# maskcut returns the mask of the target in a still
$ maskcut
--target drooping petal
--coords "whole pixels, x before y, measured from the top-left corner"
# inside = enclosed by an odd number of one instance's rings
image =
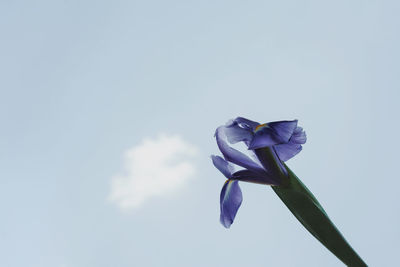
[[[249,149],[253,150],[259,148],[273,146],[279,144],[287,143],[290,139],[294,132],[297,126],[297,119],[292,121],[280,121],[272,122],[265,124],[257,126],[255,132],[254,138],[252,140],[249,145]]]
[[[284,144],[280,144],[275,146],[275,149],[281,161],[286,161],[290,159],[299,153],[302,149],[302,144],[305,144],[306,140],[306,135],[302,128],[301,127],[297,127],[294,132],[288,143]]]
[[[225,159],[231,162],[247,169],[252,170],[256,172],[265,172],[265,171],[262,166],[261,166],[257,163],[241,152],[229,146],[227,142],[225,141],[226,135],[225,131],[227,127],[223,126],[219,126],[221,127],[218,127],[215,134],[216,138],[217,144],[222,154],[224,155]]]
[[[286,161],[290,159],[296,155],[302,150],[302,146],[298,144],[294,144],[288,143],[286,144],[276,145],[275,148],[276,151],[278,156],[282,161]]]
[[[253,131],[249,129],[247,129],[240,127],[237,123],[233,123],[228,126],[225,127],[225,132],[228,142],[232,144],[242,141],[247,142],[251,141],[253,137]]]
[[[234,169],[232,165],[220,156],[216,156],[212,155],[211,157],[214,165],[221,173],[223,173],[226,178],[229,179],[232,177],[232,173],[234,172]]]
[[[235,218],[237,212],[242,202],[242,193],[238,184],[239,181],[227,180],[224,185],[221,191],[220,200],[220,222],[224,227],[229,228],[233,222]]]
[[[267,185],[279,185],[282,183],[279,181],[279,177],[274,177],[270,175],[264,174],[265,175],[246,170],[241,170],[234,173],[233,172],[232,178],[233,180],[237,180],[247,182],[262,184]]]

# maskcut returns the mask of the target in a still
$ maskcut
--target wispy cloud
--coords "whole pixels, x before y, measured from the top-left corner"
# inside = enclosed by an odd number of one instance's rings
[[[193,159],[197,152],[196,147],[184,141],[180,136],[160,134],[157,138],[152,139],[148,138],[144,139],[140,144],[127,150],[124,155],[124,168],[123,172],[112,177],[111,186],[111,192],[109,196],[109,200],[115,203],[123,210],[127,210],[139,207],[142,204],[149,198],[170,193],[182,187],[186,181],[194,176],[195,170]]]

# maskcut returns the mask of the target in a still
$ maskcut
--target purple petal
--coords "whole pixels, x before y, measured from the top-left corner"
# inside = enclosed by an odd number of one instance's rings
[[[232,178],[232,179],[241,181],[267,185],[280,185],[279,177],[274,178],[270,175],[264,174],[264,175],[247,170],[243,170],[233,173]]]
[[[261,129],[256,131],[254,136],[251,142],[250,143],[248,148],[252,150],[259,148],[271,146],[275,145],[279,143],[280,143],[280,139],[277,136],[273,129],[267,126],[265,126]]]
[[[253,131],[255,130],[255,128],[260,124],[257,122],[255,122],[242,117],[238,117],[233,121],[240,125],[243,128],[249,129]]]
[[[292,136],[294,132],[297,127],[297,120],[292,120],[294,121],[282,121],[272,122],[268,123],[268,126],[274,130],[279,137],[279,138],[281,141],[281,143],[285,143],[289,141],[289,140]]]
[[[290,159],[296,155],[302,150],[302,146],[300,146],[306,142],[306,135],[302,128],[301,127],[297,127],[294,132],[288,143],[284,144],[280,144],[275,146],[275,150],[278,155],[278,156],[282,161],[286,161]]]
[[[291,138],[290,137],[290,142],[292,142],[298,144],[305,144],[307,139],[306,137],[306,133],[304,132],[302,127],[297,127],[294,132]]]
[[[237,212],[242,202],[242,193],[238,184],[238,181],[227,180],[224,185],[221,191],[220,200],[220,212],[221,210],[220,219],[221,224],[226,228],[229,228],[233,222]]]
[[[241,141],[248,142],[252,140],[253,136],[253,131],[249,129],[245,129],[241,127],[236,123],[232,123],[231,125],[225,127],[225,132],[228,142],[233,144]]]
[[[290,143],[286,144],[275,145],[275,150],[278,156],[282,161],[286,161],[290,159],[296,155],[302,150],[302,146],[298,144],[295,144]]]
[[[259,125],[255,131],[254,139],[249,143],[249,149],[255,150],[259,148],[273,146],[278,144],[287,143],[292,135],[297,126],[297,120],[292,121],[280,121],[268,123],[264,125]]]
[[[220,156],[216,156],[212,155],[211,157],[214,165],[220,172],[224,174],[225,177],[229,179],[232,177],[232,173],[234,172],[234,169],[232,165]]]
[[[226,135],[225,131],[227,127],[223,126],[219,126],[221,127],[218,127],[215,134],[216,138],[217,144],[221,152],[224,156],[226,160],[250,170],[252,170],[256,172],[265,172],[265,171],[262,166],[261,166],[257,163],[241,152],[229,146],[227,142],[225,141]]]

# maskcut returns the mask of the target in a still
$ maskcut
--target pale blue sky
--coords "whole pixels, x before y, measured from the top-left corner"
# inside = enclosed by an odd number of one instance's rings
[[[0,1],[0,193],[0,266],[68,267],[187,266],[342,266],[340,262],[302,228],[269,187],[242,183],[244,202],[231,229],[226,230],[219,223],[219,193],[225,178],[211,165],[209,154],[218,153],[213,134],[217,126],[238,115],[262,122],[297,118],[307,132],[308,140],[301,154],[287,164],[315,194],[349,242],[371,266],[394,266],[398,261],[400,231],[398,157],[400,145],[397,141],[399,108],[400,6],[396,1],[170,1],[4,1]],[[123,213],[106,199],[110,192],[111,177],[121,170],[124,151],[139,144],[144,137],[154,138],[160,132],[180,135],[188,142],[198,147],[195,177],[175,194],[151,199],[131,213]]]

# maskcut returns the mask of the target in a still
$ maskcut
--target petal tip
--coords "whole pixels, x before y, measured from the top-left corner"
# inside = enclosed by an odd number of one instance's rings
[[[231,226],[233,222],[225,221],[224,218],[221,217],[220,219],[220,223],[224,226],[225,229],[229,229]]]

